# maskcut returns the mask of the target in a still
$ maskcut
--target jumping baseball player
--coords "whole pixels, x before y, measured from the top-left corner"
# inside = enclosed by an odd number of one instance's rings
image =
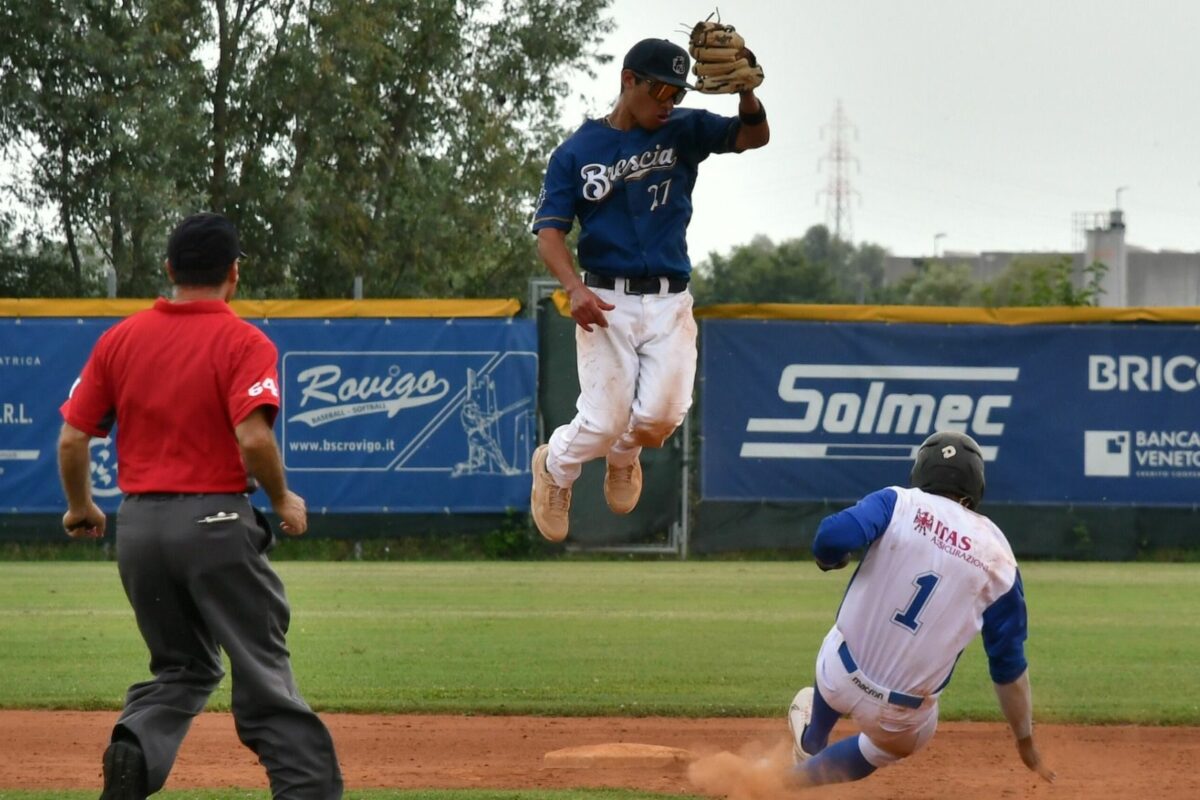
[[[688,285],[691,268],[685,236],[692,213],[691,196],[699,164],[711,154],[743,151],[764,146],[770,137],[765,111],[752,90],[762,81],[761,68],[745,68],[746,58],[720,62],[710,70],[734,70],[706,80],[706,92],[740,92],[739,117],[724,117],[702,110],[676,108],[688,91],[689,54],[682,48],[663,39],[643,39],[627,52],[620,75],[621,93],[612,112],[603,118],[589,120],[553,152],[533,224],[540,257],[568,294],[576,331],[580,395],[574,420],[558,428],[532,456],[531,514],[543,537],[559,542],[568,535],[571,489],[585,462],[606,456],[605,498],[614,513],[629,513],[640,499],[642,476],[639,455],[643,446],[660,447],[683,420],[691,404],[696,361],[696,330]],[[693,52],[705,57],[714,55],[698,45],[723,35],[720,59],[748,53],[726,25],[721,32],[693,34]],[[576,218],[581,228],[578,245],[579,276],[565,240]]]
[[[119,484],[125,496],[118,512],[117,560],[121,580],[149,654],[152,679],[131,685],[104,755],[104,800],[142,800],[162,788],[192,721],[224,677],[222,649],[232,666],[232,710],[238,735],[266,768],[275,800],[339,800],[344,786],[330,733],[296,690],[286,638],[291,611],[281,582],[265,555],[274,537],[247,499],[248,474],[258,479],[288,535],[302,535],[307,527],[306,502],[288,489],[272,426],[280,405],[276,348],[261,331],[238,317],[229,306],[239,280],[240,245],[236,227],[222,215],[201,212],[182,220],[170,236],[166,269],[174,287],[173,296],[116,324],[100,337],[61,411],[64,418],[59,444],[60,473],[68,506],[62,522],[69,536],[103,536],[106,516],[91,499],[89,441],[116,428]]]
[[[938,714],[938,697],[949,682],[959,655],[980,630],[999,704],[1016,738],[1017,751],[1025,765],[1049,782],[1056,778],[1034,745],[1031,692],[1024,649],[1027,630],[1026,608],[1020,574],[1009,544],[995,524],[975,511],[985,491],[984,464],[980,449],[972,437],[956,432],[937,432],[920,445],[911,474],[912,488],[890,487],[869,494],[851,508],[825,518],[820,524],[812,548],[821,570],[844,568],[853,550],[866,549],[816,661],[816,685],[797,693],[788,713],[796,764],[792,778],[799,787],[859,780],[922,749],[934,735]],[[863,732],[827,747],[836,720],[847,714]]]

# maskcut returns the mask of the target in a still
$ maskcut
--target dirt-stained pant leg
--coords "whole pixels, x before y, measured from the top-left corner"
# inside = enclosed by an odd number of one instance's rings
[[[637,350],[641,312],[641,297],[611,290],[596,289],[596,294],[617,307],[607,313],[608,327],[593,326],[591,333],[576,326],[577,366],[580,388],[576,415],[571,422],[556,429],[549,439],[548,470],[560,486],[570,486],[579,477],[584,463],[607,455],[615,442],[628,428],[638,379],[639,361]]]
[[[835,625],[826,636],[816,661],[816,682],[822,696],[831,708],[852,718],[861,730],[860,749],[867,762],[878,768],[893,764],[921,750],[930,742],[936,731],[938,719],[938,704],[936,699],[927,700],[922,707],[915,709],[894,705],[867,695],[853,681],[837,651],[844,640]]]
[[[184,609],[197,639],[219,644],[229,655],[233,676],[233,712],[241,740],[256,753],[269,774],[274,800],[336,800],[342,796],[342,780],[331,737],[322,722],[299,695],[292,674],[285,637],[291,617],[283,587],[263,554],[270,536],[255,524],[250,504],[242,496],[228,495],[189,498],[156,503],[168,509],[155,524],[159,546],[159,562],[133,563],[134,551],[120,557],[123,575],[136,573],[135,581],[147,582],[142,573],[154,569],[165,571],[176,590],[171,601]],[[162,785],[186,728],[176,734],[180,710],[148,701],[140,704],[138,728],[127,726],[140,740],[144,748],[169,750],[169,759],[147,756],[151,790]],[[160,605],[153,596],[130,594],[154,662],[187,664],[192,657],[207,654],[168,647],[160,627]],[[194,521],[221,511],[238,513],[236,520],[214,524],[198,524]],[[182,707],[183,713],[198,713],[204,703]],[[185,701],[194,695],[174,691]]]
[[[646,297],[644,335],[638,346],[639,370],[629,427],[616,442],[608,455],[608,460],[617,467],[634,463],[643,447],[660,447],[682,422],[691,406],[697,362],[697,329],[693,314],[693,298],[690,292]]]
[[[577,364],[581,389],[575,419],[555,430],[549,441],[548,469],[559,485],[570,486],[579,476],[583,463],[606,456],[614,465],[623,466],[635,461],[643,446],[659,447],[682,422],[691,404],[696,366],[696,327],[692,312],[692,296],[688,291],[661,295],[630,295],[615,290],[595,290],[597,294],[617,307],[607,313],[608,328],[594,326],[592,333],[576,328]]]

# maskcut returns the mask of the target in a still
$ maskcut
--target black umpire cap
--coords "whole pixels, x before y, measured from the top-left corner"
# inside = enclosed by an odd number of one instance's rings
[[[693,89],[685,80],[690,66],[690,59],[686,50],[668,40],[651,38],[640,41],[629,50],[624,59],[623,69],[628,69],[641,76],[663,83],[683,88]]]
[[[181,282],[211,283],[213,278],[221,278],[215,283],[220,283],[234,261],[246,255],[241,249],[237,227],[223,215],[209,212],[201,212],[187,217],[177,225],[171,234],[168,242],[167,257]]]

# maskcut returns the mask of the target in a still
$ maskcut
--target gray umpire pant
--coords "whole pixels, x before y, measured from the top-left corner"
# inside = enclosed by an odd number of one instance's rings
[[[296,690],[285,639],[291,615],[282,583],[265,558],[272,534],[258,525],[245,495],[142,495],[125,498],[118,513],[117,552],[120,577],[149,652],[152,680],[131,686],[112,737],[133,735],[145,753],[150,793],[162,788],[192,721],[224,676],[219,649],[228,653],[232,671],[232,710],[240,740],[256,754],[269,776],[275,800],[339,800],[344,788],[330,733]],[[223,513],[237,515],[236,519],[204,523],[197,521]]]

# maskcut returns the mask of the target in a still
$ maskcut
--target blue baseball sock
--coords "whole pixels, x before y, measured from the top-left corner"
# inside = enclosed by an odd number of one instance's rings
[[[831,731],[841,715],[827,704],[814,682],[814,696],[810,721],[801,735],[801,745],[805,752],[815,755],[826,748]]]
[[[861,780],[874,772],[877,768],[867,762],[860,749],[857,735],[842,740],[829,747],[797,767],[797,771],[803,771],[811,785],[821,785]]]

